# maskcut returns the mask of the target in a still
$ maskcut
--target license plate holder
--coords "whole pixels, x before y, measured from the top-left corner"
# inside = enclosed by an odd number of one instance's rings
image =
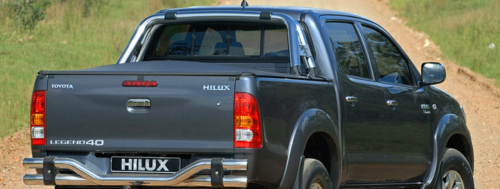
[[[114,172],[142,173],[174,173],[180,170],[180,158],[172,157],[136,157],[116,156],[112,156],[111,159],[111,171]]]

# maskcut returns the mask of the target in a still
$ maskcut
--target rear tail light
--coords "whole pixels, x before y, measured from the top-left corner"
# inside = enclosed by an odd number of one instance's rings
[[[247,93],[235,93],[234,108],[234,148],[258,148],[262,147],[262,136],[260,116],[258,105],[256,99],[251,95]]]
[[[35,91],[32,96],[31,109],[30,119],[31,131],[31,141],[32,145],[46,145],[45,124],[45,113],[46,91]]]

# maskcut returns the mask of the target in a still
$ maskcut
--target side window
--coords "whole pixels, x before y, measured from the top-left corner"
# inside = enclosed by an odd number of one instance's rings
[[[408,85],[412,85],[413,83],[409,68],[406,62],[401,54],[388,38],[379,32],[373,29],[367,27],[363,27],[364,32],[366,36],[369,46],[373,54],[379,75],[378,81],[404,84]]]
[[[359,36],[358,36],[353,24],[347,23],[327,23],[326,25],[334,51],[337,61],[338,65],[346,74],[366,78],[371,78],[369,69]]]

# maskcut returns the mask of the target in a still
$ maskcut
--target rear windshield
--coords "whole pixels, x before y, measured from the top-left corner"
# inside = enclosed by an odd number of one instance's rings
[[[286,27],[278,25],[271,25],[252,23],[226,23],[219,22],[215,23],[194,23],[165,25],[158,28],[153,35],[145,56],[144,60],[183,59],[196,59],[200,58],[207,59],[216,59],[218,60],[239,58],[257,60],[277,60],[275,59],[289,60],[288,40]]]

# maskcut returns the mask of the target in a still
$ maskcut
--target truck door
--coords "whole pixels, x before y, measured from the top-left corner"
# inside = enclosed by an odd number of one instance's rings
[[[409,65],[410,61],[395,44],[393,40],[381,30],[374,26],[365,25],[361,26],[374,63],[376,80],[382,84],[385,92],[387,100],[385,108],[388,112],[387,139],[387,143],[385,149],[385,154],[387,161],[386,170],[381,179],[382,182],[412,182],[422,180],[424,175],[432,160],[432,128],[430,124],[431,119],[430,115],[431,107],[428,103],[427,95],[422,87],[419,89],[416,80],[418,74],[414,68]]]
[[[347,174],[345,178],[347,183],[354,181],[364,183],[371,183],[380,181],[386,165],[384,152],[386,137],[387,109],[385,103],[384,89],[380,87],[380,83],[374,81],[372,72],[367,57],[366,50],[364,49],[353,21],[349,22],[344,21],[342,22],[327,22],[326,26],[335,57],[335,61],[337,65],[333,65],[338,69],[339,78],[343,93],[342,97],[343,109],[343,115],[342,132],[345,158],[347,161]]]

